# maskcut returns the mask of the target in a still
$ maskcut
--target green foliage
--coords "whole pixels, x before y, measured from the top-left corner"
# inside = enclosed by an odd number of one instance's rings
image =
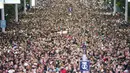
[[[117,0],[117,6],[119,6],[121,10],[121,12],[125,12],[125,9],[122,7],[125,7],[125,0]],[[130,1],[128,4],[128,14],[130,17]],[[114,2],[114,0],[108,0],[111,1],[112,5]]]
[[[8,21],[10,18],[12,18],[12,16],[14,16],[15,15],[15,5],[12,5],[12,4],[5,4],[5,18]],[[8,14],[8,15],[7,14]],[[6,15],[7,15],[7,16]]]
[[[125,7],[125,0],[117,0],[117,5],[121,8],[122,12],[125,12],[125,9],[122,7]],[[130,17],[130,1],[128,4],[128,14]]]
[[[117,6],[119,6],[121,10],[121,12],[125,12],[125,9],[122,7],[125,7],[125,0],[117,0]]]
[[[10,19],[15,17],[15,5],[14,4],[6,4],[4,5],[5,6],[5,18],[8,21]],[[19,12],[22,12],[24,10],[24,0],[21,0],[21,4],[18,5],[18,10],[19,10]],[[26,0],[27,3],[29,3],[30,2],[30,0]],[[1,12],[0,12],[1,13]],[[8,14],[8,15],[7,14]],[[7,15],[7,16],[6,15]]]

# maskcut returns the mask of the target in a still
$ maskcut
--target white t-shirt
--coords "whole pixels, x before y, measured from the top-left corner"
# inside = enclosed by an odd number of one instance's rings
[[[16,71],[12,69],[11,69],[7,72],[10,73],[14,73]]]
[[[24,66],[28,66],[28,63],[24,63]]]
[[[33,73],[36,73],[36,69],[33,69]]]

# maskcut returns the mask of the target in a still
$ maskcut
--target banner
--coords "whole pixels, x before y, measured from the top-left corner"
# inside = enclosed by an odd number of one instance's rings
[[[0,20],[0,27],[2,28],[6,28],[6,20]]]
[[[81,59],[80,64],[80,71],[89,71],[90,69],[90,61],[89,60],[83,61]]]
[[[3,5],[4,0],[0,0],[0,9],[3,9],[4,7],[4,3]]]
[[[20,4],[20,0],[5,0],[5,4]]]

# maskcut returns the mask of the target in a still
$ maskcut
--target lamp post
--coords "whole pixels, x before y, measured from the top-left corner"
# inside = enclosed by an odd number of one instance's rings
[[[4,22],[5,19],[5,15],[4,6],[3,4],[3,8],[1,10],[1,18]],[[2,32],[5,33],[5,28],[2,28]],[[1,23],[1,25],[2,25],[2,24]]]
[[[15,22],[18,22],[18,4],[15,4]]]
[[[115,16],[116,10],[116,0],[114,0],[114,12],[113,12]]]
[[[32,8],[32,0],[30,0],[30,8]]]
[[[125,0],[125,21],[128,21],[128,0]]]
[[[24,12],[26,15],[26,0],[24,0]]]

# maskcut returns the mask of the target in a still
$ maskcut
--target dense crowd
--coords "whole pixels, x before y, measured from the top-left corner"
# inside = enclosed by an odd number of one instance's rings
[[[90,67],[90,73],[130,73],[130,38],[130,31],[128,23],[122,24],[121,21],[123,21],[123,17],[121,13],[117,13],[113,16],[112,14],[108,15],[103,13],[104,10],[94,8],[100,4],[96,4],[94,3],[98,3],[93,0],[89,1],[86,1],[90,3],[89,6],[83,5],[84,2],[79,2],[79,0],[38,0],[37,5],[39,5],[38,8],[34,9],[25,15],[19,16],[21,17],[19,21],[20,22],[16,24],[12,23],[9,23],[7,29],[7,33],[0,33],[0,73],[60,73],[81,73],[80,69],[79,68],[79,63],[82,58],[83,52],[82,45],[84,42],[87,47],[86,48],[86,55],[91,64]],[[94,5],[93,7],[90,5]],[[124,25],[127,24],[127,26]]]

